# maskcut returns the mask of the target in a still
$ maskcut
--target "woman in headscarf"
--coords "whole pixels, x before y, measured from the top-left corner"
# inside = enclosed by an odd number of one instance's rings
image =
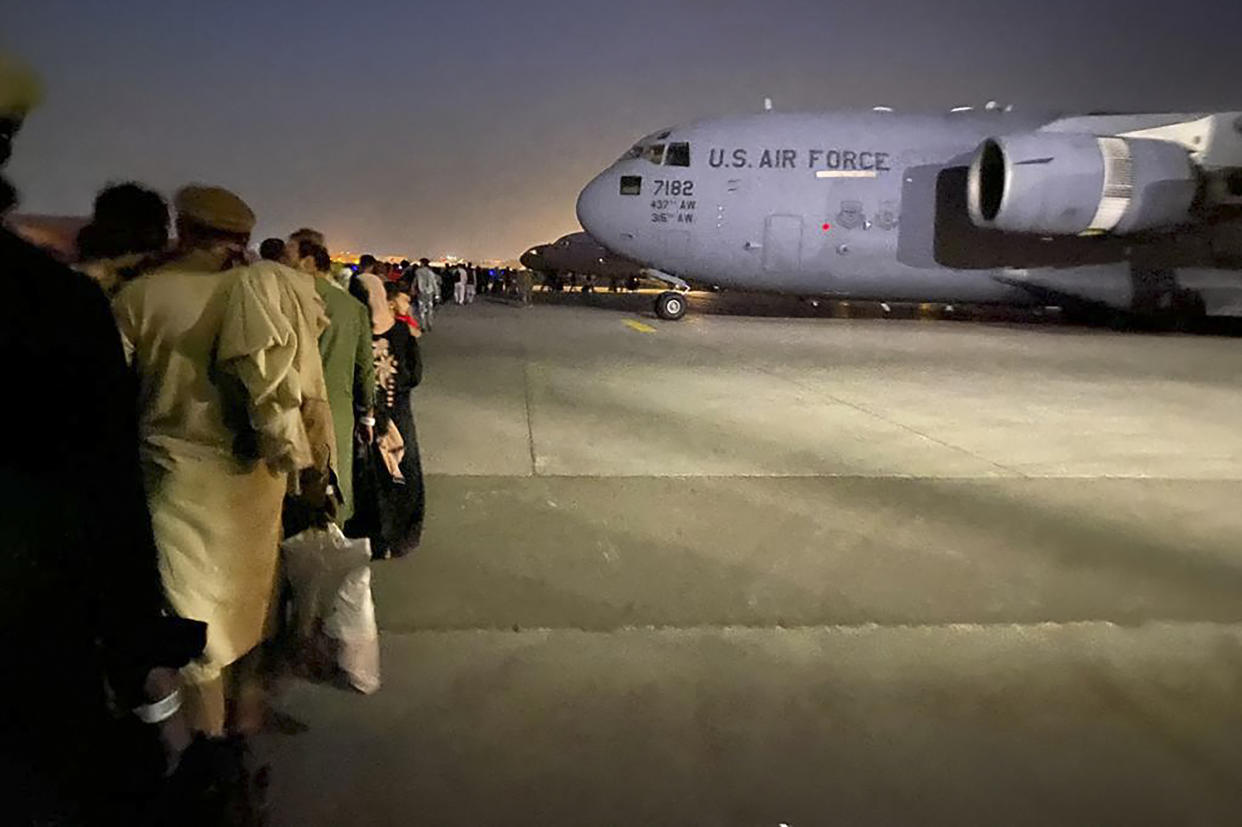
[[[375,411],[375,443],[360,449],[364,452],[355,466],[355,515],[346,528],[350,536],[365,536],[371,538],[373,554],[376,558],[403,557],[417,548],[421,540],[425,507],[425,493],[412,407],[412,391],[422,380],[422,361],[418,344],[407,325],[397,322],[388,301],[383,281],[372,273],[362,273],[354,278],[350,291],[360,296],[365,295],[371,318],[376,390]]]

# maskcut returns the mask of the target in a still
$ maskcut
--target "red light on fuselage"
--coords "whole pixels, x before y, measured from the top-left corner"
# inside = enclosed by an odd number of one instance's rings
[[[825,231],[829,231],[831,228],[831,224],[827,223],[822,224],[822,229]]]

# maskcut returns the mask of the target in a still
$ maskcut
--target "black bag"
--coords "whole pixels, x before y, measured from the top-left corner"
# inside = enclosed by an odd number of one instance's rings
[[[353,538],[367,537],[371,540],[373,558],[404,557],[416,549],[421,540],[425,495],[416,439],[407,439],[405,443],[405,457],[401,462],[404,479],[398,480],[391,475],[377,445],[356,440],[354,471],[354,515],[344,528],[346,536]],[[377,427],[387,427],[387,420],[378,417]]]
[[[391,480],[375,445],[355,438],[354,481],[354,513],[343,529],[348,538],[370,538],[373,558],[380,559],[386,556],[386,543],[384,539],[383,501],[385,481],[391,485]]]

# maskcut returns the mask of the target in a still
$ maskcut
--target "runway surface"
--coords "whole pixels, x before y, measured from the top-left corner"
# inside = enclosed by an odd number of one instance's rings
[[[662,323],[623,296],[520,308],[487,301],[445,311],[423,343],[428,376],[415,401],[430,496],[425,545],[413,559],[376,564],[374,588],[383,636],[385,688],[369,699],[313,685],[295,685],[283,706],[312,729],[262,745],[273,761],[276,824],[594,825],[1029,824],[1220,824],[1242,819],[1242,350],[1234,338],[1123,334],[1054,325],[693,315],[680,323]]]

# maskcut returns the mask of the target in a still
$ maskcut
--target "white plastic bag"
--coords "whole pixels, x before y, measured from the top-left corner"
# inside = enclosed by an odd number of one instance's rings
[[[295,623],[294,628],[299,638],[307,638],[315,632],[318,622],[327,620],[334,608],[336,596],[349,575],[361,568],[369,567],[371,556],[369,539],[354,540],[346,538],[339,527],[333,524],[326,529],[310,529],[285,540],[282,544],[285,570],[292,586]]]
[[[337,661],[352,687],[364,694],[372,694],[380,688],[380,660],[378,632],[371,586],[371,570],[369,566],[354,570],[348,575],[336,595],[333,611],[324,627],[324,633],[340,642]]]
[[[314,656],[316,635],[321,632],[336,643],[335,663],[345,674],[351,686],[365,694],[373,694],[380,686],[378,631],[371,588],[371,549],[369,539],[354,540],[345,537],[337,525],[331,525],[326,529],[310,529],[282,542],[285,566],[292,587],[296,634],[303,646],[309,666],[319,659]]]

